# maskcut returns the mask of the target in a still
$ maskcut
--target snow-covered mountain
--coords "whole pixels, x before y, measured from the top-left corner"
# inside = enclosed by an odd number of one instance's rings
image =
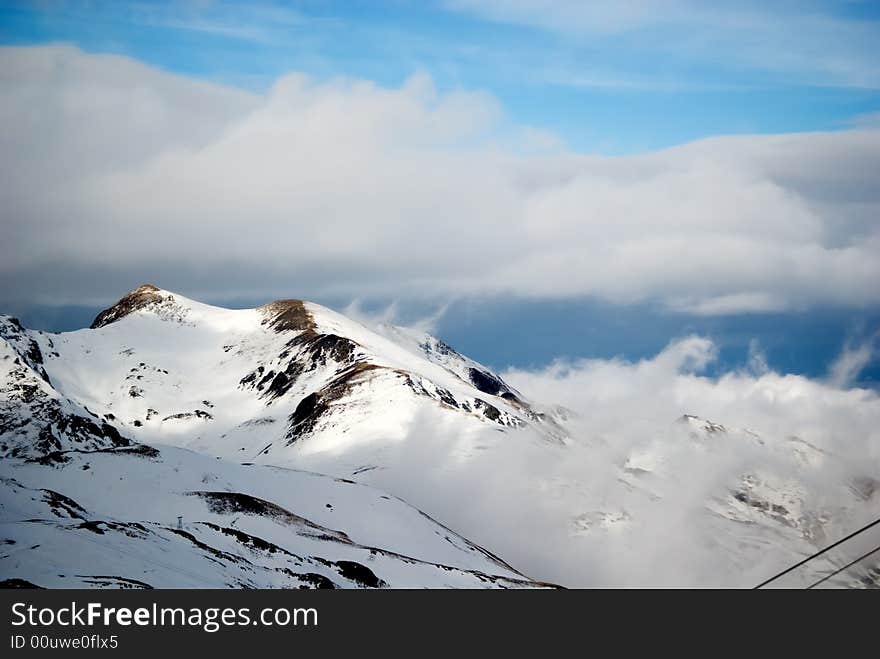
[[[493,373],[430,336],[396,328],[386,337],[326,308],[298,300],[277,301],[256,309],[230,310],[205,305],[151,286],[142,286],[96,317],[91,329],[58,335],[28,334],[26,338],[44,358],[42,365],[54,387],[129,437],[139,441],[169,443],[224,458],[285,466],[297,465],[297,456],[343,445],[354,435],[360,443],[404,436],[414,415],[427,410],[441,410],[463,427],[489,425],[502,429],[531,425],[560,441],[565,433],[550,414],[534,409]]]
[[[289,453],[297,441],[350,430],[372,416],[383,422],[387,411],[364,402],[364,396],[379,395],[402,404],[443,405],[471,423],[517,424],[542,421],[504,385],[476,364],[432,344],[437,364],[426,359],[421,368],[442,382],[434,385],[423,372],[403,368],[419,361],[398,347],[385,358],[336,331],[357,326],[319,307],[289,300],[251,311],[221,311],[145,285],[97,317],[93,329],[59,335],[30,332],[9,316],[0,319],[0,461],[2,528],[0,579],[49,587],[545,587],[399,499],[354,481],[297,470],[255,465]],[[497,389],[500,409],[479,397],[486,394],[439,365],[445,362]]]
[[[488,369],[426,333],[388,325],[371,329],[326,308],[298,300],[277,301],[255,309],[231,310],[206,305],[152,286],[142,286],[97,316],[91,328],[60,334],[29,331],[8,316],[0,318],[0,447],[3,483],[0,579],[20,579],[44,586],[389,586],[534,587],[553,580],[566,585],[679,585],[682,572],[693,576],[693,584],[746,585],[799,560],[878,508],[880,483],[868,468],[817,498],[809,486],[811,474],[839,458],[795,437],[767,438],[686,414],[622,449],[599,438],[578,436],[576,414],[559,407],[538,405]],[[610,547],[623,547],[635,557],[654,555],[640,543],[674,533],[651,524],[659,508],[698,511],[677,523],[697,530],[705,560],[677,571],[615,572],[600,557]],[[721,476],[701,479],[699,474],[731,447],[746,447],[756,459],[734,465]],[[797,577],[804,581],[837,565],[829,556]],[[520,532],[547,537],[537,557],[534,542],[521,543]],[[561,568],[573,564],[590,566],[575,579]],[[672,543],[663,561],[682,560]],[[877,574],[858,577],[871,585]]]

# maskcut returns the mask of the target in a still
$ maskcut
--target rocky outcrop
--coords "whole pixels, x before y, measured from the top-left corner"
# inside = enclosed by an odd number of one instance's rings
[[[173,297],[169,295],[162,295],[159,288],[149,284],[145,284],[130,292],[109,308],[100,312],[90,326],[93,329],[103,327],[120,319],[138,310],[147,308],[165,302]]]

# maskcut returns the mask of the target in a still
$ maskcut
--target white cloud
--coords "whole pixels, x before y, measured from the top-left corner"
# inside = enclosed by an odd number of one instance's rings
[[[880,398],[875,391],[845,388],[798,376],[780,374],[761,368],[759,373],[731,372],[714,379],[699,373],[714,357],[715,346],[705,338],[693,337],[675,341],[654,358],[632,363],[619,360],[588,360],[556,364],[540,371],[508,371],[504,377],[520,390],[563,404],[579,413],[572,425],[581,454],[558,465],[552,478],[570,483],[583,482],[583,491],[561,495],[550,513],[560,522],[575,509],[613,505],[625,508],[633,520],[623,535],[599,534],[605,543],[584,539],[579,549],[599,552],[598,562],[622,580],[616,583],[680,585],[687,583],[751,585],[796,561],[797,555],[783,558],[802,529],[785,541],[777,539],[767,546],[756,539],[764,532],[753,526],[753,545],[738,526],[715,525],[707,514],[708,501],[737,486],[744,473],[760,473],[800,502],[800,523],[818,511],[847,511],[817,544],[825,544],[870,520],[876,509],[876,498],[860,506],[852,496],[853,485],[875,477],[880,456]],[[727,426],[728,433],[689,442],[671,421],[683,414],[693,414]],[[628,462],[654,471],[622,484],[619,466]],[[575,553],[566,567],[593,583],[614,583],[577,564]],[[560,545],[572,546],[571,539],[559,534]],[[634,495],[631,483],[645,490]]]
[[[880,207],[880,132],[864,130],[837,133],[716,138],[646,155],[610,158],[573,154],[556,145],[548,152],[534,151],[534,130],[505,126],[497,101],[483,92],[439,93],[425,74],[389,90],[363,80],[339,79],[318,83],[296,73],[284,77],[262,95],[167,74],[123,57],[87,54],[68,46],[0,49],[0,139],[3,143],[0,194],[4,207],[0,269],[6,297],[46,302],[106,301],[145,280],[198,297],[369,295],[408,297],[508,294],[543,297],[595,295],[615,302],[658,301],[672,308],[712,314],[824,305],[863,306],[880,302],[880,229],[876,221]]]

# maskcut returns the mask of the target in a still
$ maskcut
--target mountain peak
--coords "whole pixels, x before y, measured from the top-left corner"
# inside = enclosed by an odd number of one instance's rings
[[[128,293],[112,306],[100,312],[90,326],[91,329],[103,327],[120,319],[137,310],[145,308],[172,298],[170,294],[162,295],[163,291],[152,284],[144,284]]]

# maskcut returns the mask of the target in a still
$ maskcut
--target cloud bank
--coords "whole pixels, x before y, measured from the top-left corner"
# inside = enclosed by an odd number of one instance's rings
[[[599,359],[557,363],[539,371],[508,371],[503,377],[531,398],[565,405],[570,439],[562,446],[526,430],[502,433],[480,426],[467,433],[449,431],[442,412],[413,420],[406,441],[347,448],[345,459],[349,465],[381,464],[357,476],[401,497],[503,557],[530,576],[572,586],[753,586],[876,518],[880,496],[880,396],[872,390],[840,388],[836,384],[768,371],[755,348],[756,367],[711,378],[701,373],[716,358],[717,348],[709,339],[693,336],[674,341],[654,357],[637,362]],[[876,545],[876,534],[851,542],[780,583],[790,587],[807,585]],[[340,456],[315,454],[305,464],[330,473],[340,468]],[[845,573],[846,582],[867,575],[865,565]],[[683,414],[699,415],[702,419],[682,421]]]
[[[645,155],[609,158],[572,153],[546,139],[537,143],[528,129],[509,126],[494,98],[482,92],[439,93],[426,75],[415,75],[398,88],[383,88],[364,80],[338,79],[318,83],[298,74],[286,75],[261,95],[172,75],[120,56],[86,54],[70,46],[0,48],[0,193],[4,239],[0,245],[0,275],[8,301],[104,303],[143,280],[209,300],[272,295],[437,297],[503,294],[546,298],[594,296],[620,303],[654,301],[676,310],[708,314],[807,308],[819,305],[867,307],[880,301],[880,130],[851,130],[834,133],[715,138]]]

